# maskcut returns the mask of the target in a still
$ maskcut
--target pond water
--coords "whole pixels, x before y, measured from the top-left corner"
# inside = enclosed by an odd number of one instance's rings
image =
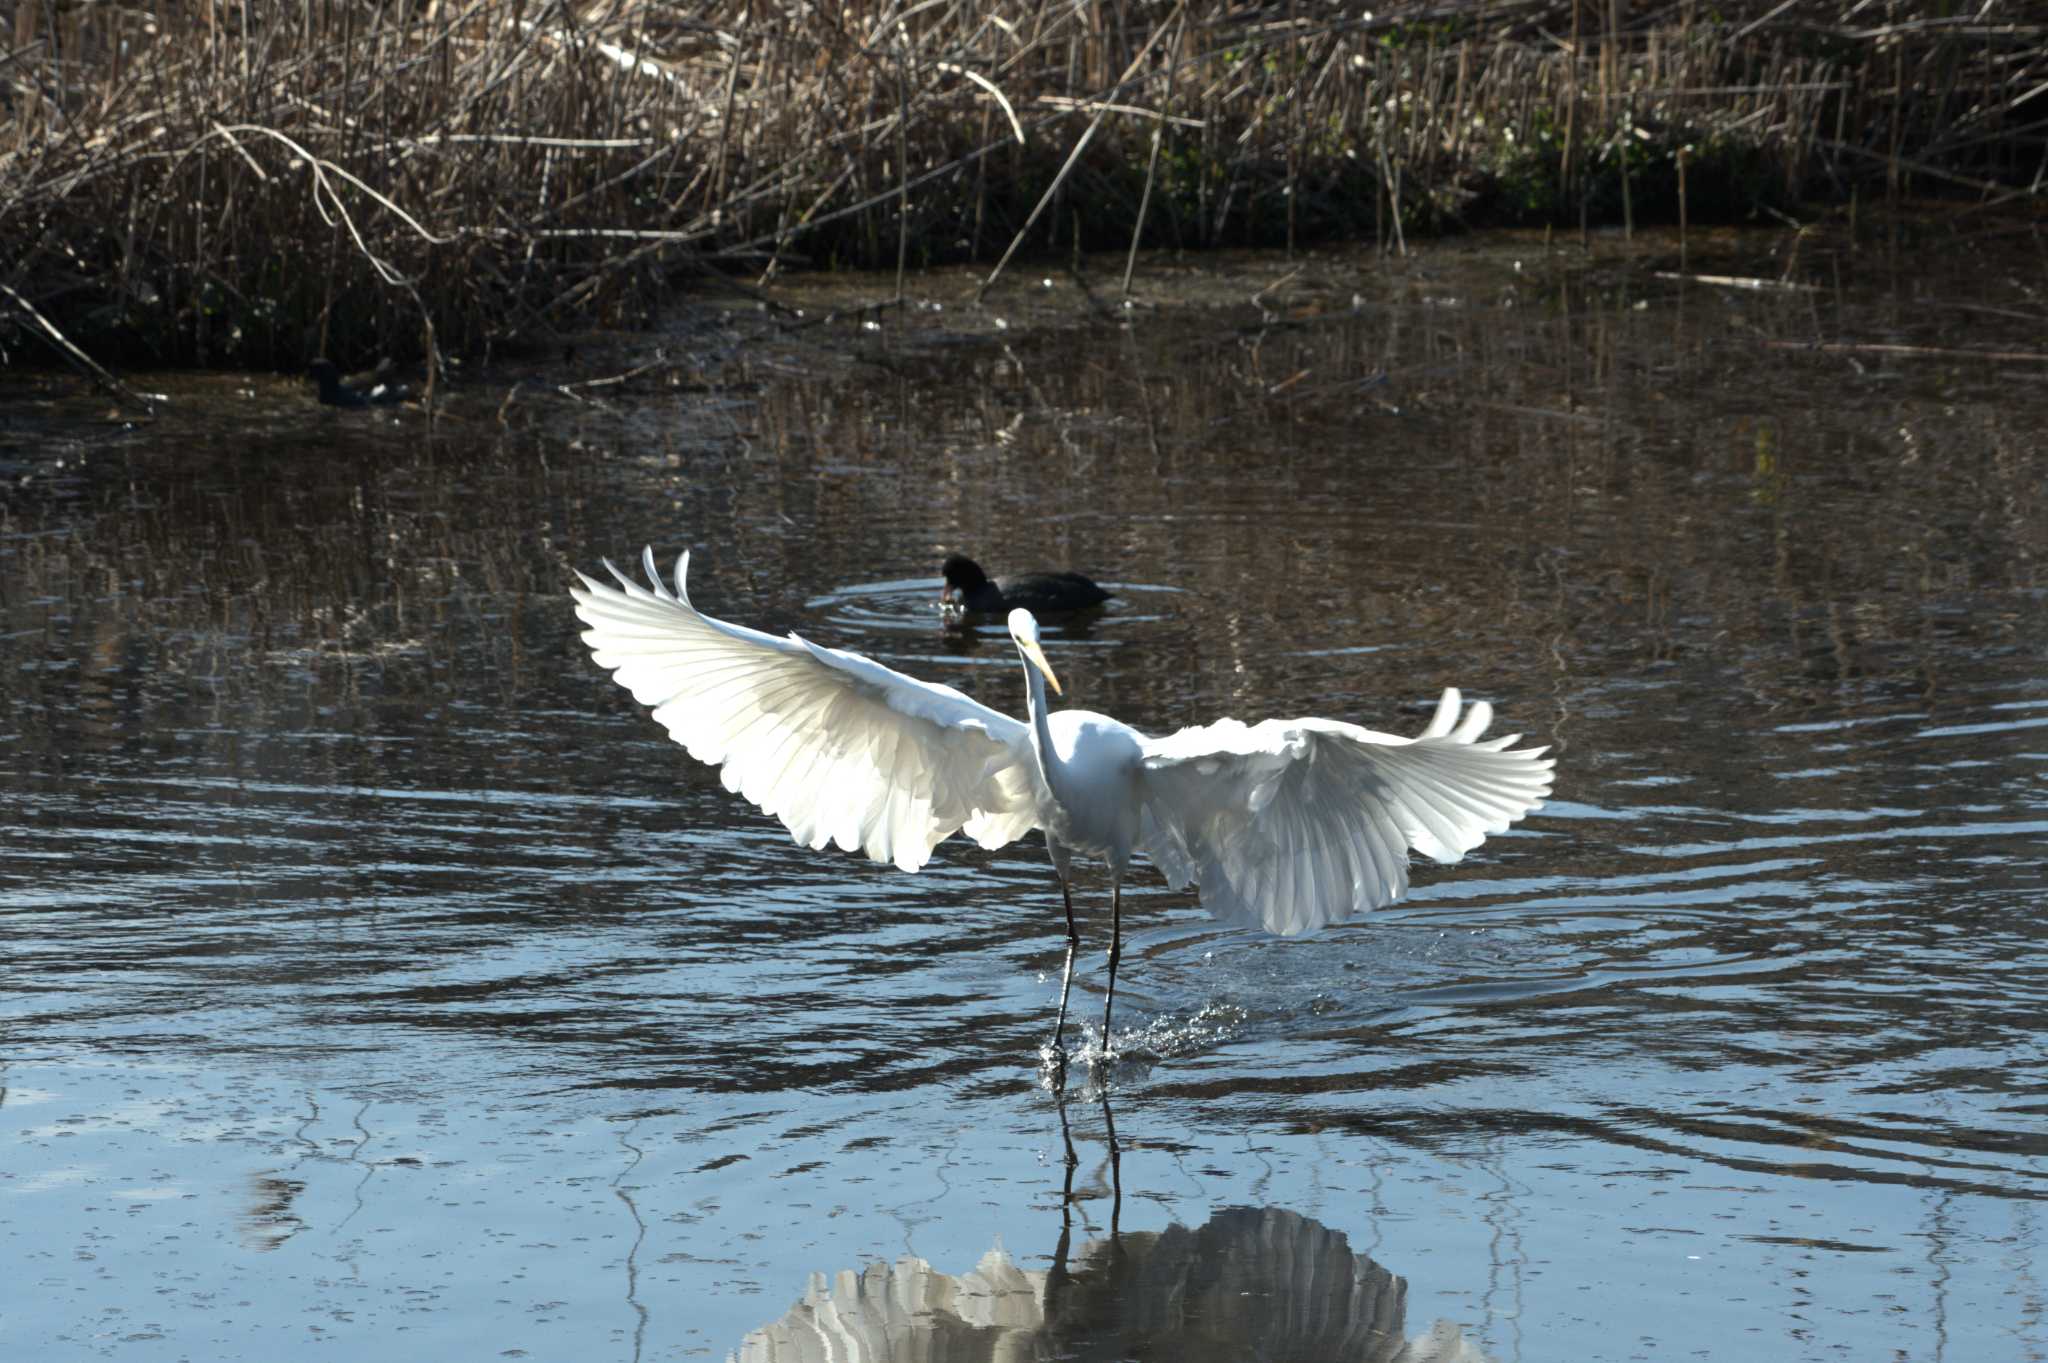
[[[2048,870],[2048,504],[2044,278],[2033,245],[1955,239],[1910,254],[1791,235],[1692,241],[1685,274],[1764,280],[1766,289],[1681,279],[1672,244],[1455,243],[1412,256],[1143,262],[1135,307],[1120,306],[1112,271],[1026,280],[974,309],[966,275],[914,278],[907,308],[860,309],[894,282],[848,280],[693,314],[670,334],[587,349],[563,371],[472,374],[440,415],[316,409],[303,382],[163,378],[169,413],[134,429],[54,380],[0,387],[0,1029],[0,1353],[25,1359],[1880,1359],[2048,1357]],[[1556,798],[1453,868],[1421,863],[1401,905],[1297,941],[1220,927],[1146,867],[1127,885],[1117,1063],[1052,1090],[1038,1060],[1060,984],[1059,896],[1037,839],[990,853],[956,838],[917,876],[797,845],[683,754],[586,655],[566,592],[571,570],[638,556],[692,550],[692,596],[711,614],[858,650],[1021,715],[1022,681],[1005,635],[938,628],[937,562],[959,548],[996,570],[1071,566],[1114,586],[1106,611],[1047,636],[1069,700],[1156,732],[1215,718],[1320,715],[1413,732],[1449,684],[1558,753]],[[1084,866],[1080,1018],[1099,997],[1108,880]],[[553,386],[650,363],[667,363],[571,399]]]

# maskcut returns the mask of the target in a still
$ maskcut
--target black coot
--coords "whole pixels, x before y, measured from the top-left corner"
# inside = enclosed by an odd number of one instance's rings
[[[350,408],[364,408],[402,403],[410,400],[410,392],[404,386],[373,380],[373,386],[366,390],[353,386],[344,380],[337,366],[329,360],[323,358],[312,361],[307,372],[319,385],[318,399],[322,404]]]
[[[970,614],[1001,615],[1020,607],[1039,614],[1080,611],[1098,606],[1112,595],[1089,578],[1075,572],[1032,572],[992,581],[977,563],[963,555],[953,554],[946,559],[942,568],[945,583],[940,602]]]

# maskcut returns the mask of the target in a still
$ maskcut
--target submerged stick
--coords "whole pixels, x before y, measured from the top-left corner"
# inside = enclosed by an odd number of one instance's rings
[[[1827,353],[1865,353],[1927,358],[1962,358],[1984,360],[2041,363],[2048,363],[2048,352],[1996,351],[1948,347],[1923,346],[1895,343],[1809,342],[1784,340],[1765,340],[1766,349],[1808,351]]]
[[[0,289],[36,323],[58,347],[83,368],[104,388],[154,414],[156,404],[168,400],[164,394],[143,394],[125,384],[79,348],[12,286],[0,282]]]
[[[1687,267],[1689,230],[1687,191],[1687,168],[1689,147],[1682,147],[1677,150],[1676,159],[1678,186],[1678,205],[1680,248],[1680,271],[1685,271]]]
[[[1401,212],[1398,175],[1390,164],[1383,135],[1377,151],[1383,179],[1390,199],[1393,230],[1398,254],[1405,257],[1407,253]]]
[[[1722,287],[1758,291],[1820,292],[1818,286],[1764,278],[1683,273],[1668,271],[1655,271],[1654,278]]]

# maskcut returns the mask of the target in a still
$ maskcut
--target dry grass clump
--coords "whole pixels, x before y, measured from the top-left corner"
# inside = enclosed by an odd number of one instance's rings
[[[1402,0],[1372,8],[1161,0],[319,0],[138,8],[19,0],[0,15],[0,203],[0,347],[61,331],[100,355],[256,366],[298,365],[314,354],[463,351],[646,315],[677,278],[708,269],[763,276],[790,263],[888,265],[1117,244],[1278,244],[1365,234],[1395,246],[1410,232],[1461,223],[1733,218],[1815,197],[1953,191],[1985,198],[2039,196],[2048,141],[2048,29],[1995,0],[1953,18],[1916,18],[1900,4],[1567,0]]]

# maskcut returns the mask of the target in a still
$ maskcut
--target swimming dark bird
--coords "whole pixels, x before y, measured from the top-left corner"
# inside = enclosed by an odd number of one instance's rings
[[[405,386],[379,381],[367,390],[357,388],[344,381],[338,368],[332,361],[320,357],[309,364],[308,373],[319,385],[318,399],[322,404],[350,408],[361,408],[398,404],[409,400],[410,392]]]
[[[978,564],[962,554],[952,554],[945,560],[941,570],[946,584],[941,593],[941,603],[970,614],[1003,615],[1014,609],[1025,609],[1037,614],[1080,611],[1098,606],[1112,594],[1087,577],[1073,572],[1033,572],[992,581]]]

